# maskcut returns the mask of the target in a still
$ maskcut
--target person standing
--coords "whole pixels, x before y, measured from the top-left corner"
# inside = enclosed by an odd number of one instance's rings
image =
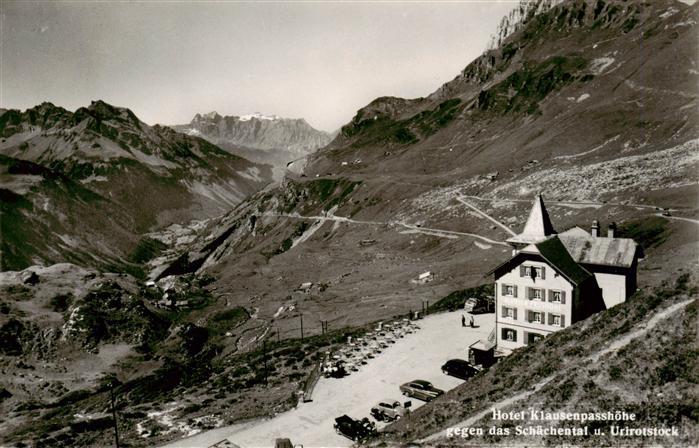
[[[465,327],[466,325],[466,320],[464,315],[462,313],[462,327]]]

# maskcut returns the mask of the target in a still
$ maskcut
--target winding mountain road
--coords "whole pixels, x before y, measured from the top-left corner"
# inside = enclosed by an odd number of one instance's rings
[[[478,234],[426,227],[414,225],[399,221],[373,221],[357,220],[332,214],[322,215],[304,216],[294,213],[290,214],[265,212],[262,216],[284,217],[294,219],[317,221],[318,222],[329,221],[361,225],[382,226],[386,225],[397,227],[402,227],[414,233],[421,233],[449,238],[450,237],[459,237],[461,236],[474,238],[482,240],[490,244],[509,246],[506,242],[492,239]],[[485,216],[492,220],[492,218]]]
[[[508,227],[508,226],[492,217],[480,209],[463,199],[463,197],[457,197],[456,200],[470,208],[480,215],[494,223],[501,228],[514,237],[517,234]]]

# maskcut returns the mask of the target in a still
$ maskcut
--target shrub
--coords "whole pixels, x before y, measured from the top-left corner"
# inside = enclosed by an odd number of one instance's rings
[[[53,297],[50,301],[50,306],[53,311],[59,312],[63,312],[67,310],[71,304],[73,300],[73,295],[69,293],[67,294],[60,294]]]

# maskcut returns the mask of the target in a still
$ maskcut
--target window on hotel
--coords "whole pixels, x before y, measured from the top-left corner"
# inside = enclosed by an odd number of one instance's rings
[[[511,318],[516,320],[517,318],[517,312],[516,308],[503,306],[502,309],[502,316],[506,318]]]
[[[528,321],[534,323],[542,323],[542,314],[541,312],[537,312],[529,311],[528,314]]]
[[[549,302],[555,303],[559,303],[564,304],[565,302],[565,292],[563,291],[553,290],[549,290],[548,292],[549,298]]]
[[[528,333],[527,336],[527,342],[530,343],[535,343],[543,339],[544,337],[543,335],[535,333]]]
[[[553,314],[549,314],[549,325],[557,326],[562,327],[564,326],[564,317],[561,315]]]
[[[538,278],[544,280],[545,278],[545,267],[539,267],[520,265],[520,277],[531,277],[533,280]]]
[[[502,339],[508,341],[516,342],[517,340],[517,334],[516,330],[506,328],[502,328]]]
[[[543,290],[539,288],[527,288],[527,296],[529,300],[542,300],[544,295],[543,294]]]
[[[503,284],[502,286],[501,293],[502,291],[502,296],[517,297],[517,286],[513,285]]]

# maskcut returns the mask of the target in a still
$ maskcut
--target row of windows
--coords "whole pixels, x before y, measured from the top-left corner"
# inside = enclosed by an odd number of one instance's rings
[[[546,324],[554,326],[563,327],[565,326],[565,315],[554,313],[546,313],[538,311],[524,310],[524,321],[531,323]],[[501,316],[505,318],[510,318],[514,320],[518,320],[518,309],[514,307],[501,306]]]
[[[529,300],[549,300],[547,302],[565,304],[566,302],[566,291],[540,288],[525,287],[525,298]],[[510,284],[501,284],[501,296],[518,298],[518,286]]]
[[[501,333],[501,339],[507,341],[514,342],[518,342],[518,332],[516,329],[506,328],[502,328]],[[536,333],[524,331],[523,334],[524,336],[523,341],[525,345],[530,343],[534,343],[544,338],[544,335]]]
[[[546,275],[546,269],[543,267],[536,267],[532,266],[520,265],[520,277],[530,277],[533,279],[539,278],[544,280]]]

